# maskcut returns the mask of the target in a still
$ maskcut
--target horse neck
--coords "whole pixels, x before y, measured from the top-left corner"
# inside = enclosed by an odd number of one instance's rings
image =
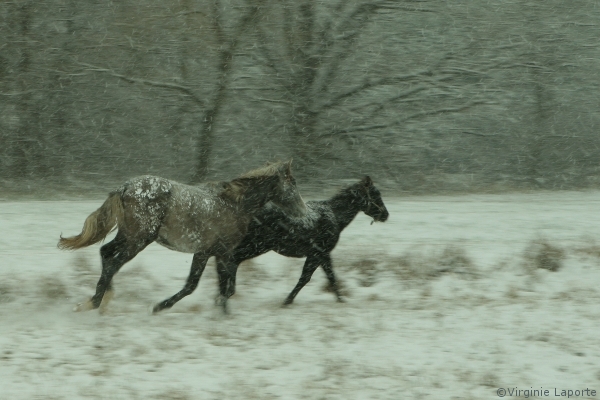
[[[264,207],[269,200],[269,179],[257,179],[256,183],[248,186],[244,193],[244,197],[242,203],[242,209],[247,213],[252,215],[259,211],[263,207]]]
[[[359,202],[360,200],[353,190],[349,188],[343,190],[328,200],[328,202],[338,222],[340,229],[343,229],[349,225],[360,211],[360,206]]]

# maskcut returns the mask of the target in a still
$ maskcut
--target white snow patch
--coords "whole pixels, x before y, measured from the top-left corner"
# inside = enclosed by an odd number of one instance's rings
[[[106,314],[71,312],[72,307],[92,294],[100,271],[98,245],[71,253],[57,250],[58,235],[79,232],[84,219],[105,199],[87,202],[0,202],[0,260],[0,377],[2,398],[102,399],[289,398],[351,398],[404,399],[495,398],[497,387],[580,389],[600,389],[600,349],[597,338],[600,315],[600,258],[579,248],[593,249],[600,234],[600,192],[568,192],[526,195],[384,198],[390,214],[389,222],[369,225],[371,219],[362,214],[344,231],[333,256],[335,270],[349,294],[345,304],[336,303],[332,294],[323,291],[324,274],[318,270],[291,307],[282,310],[279,306],[299,278],[303,262],[269,253],[239,267],[237,294],[229,300],[232,316],[223,317],[212,301],[218,288],[212,260],[195,292],[170,310],[152,317],[146,309],[181,289],[187,276],[192,255],[174,252],[153,244],[123,268],[114,280],[115,296]],[[398,270],[401,257],[409,252],[427,256],[448,246],[464,249],[478,275],[473,278],[450,272],[434,278],[412,277]],[[520,265],[528,243],[541,237],[567,251],[559,272],[540,270],[531,276]],[[360,266],[364,259],[374,260],[375,273],[366,281]]]

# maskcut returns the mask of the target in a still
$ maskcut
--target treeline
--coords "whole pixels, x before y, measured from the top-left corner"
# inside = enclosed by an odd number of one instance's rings
[[[156,174],[186,182],[227,178],[269,160],[293,157],[296,176],[315,184],[331,179],[353,179],[367,172],[389,186],[406,191],[474,190],[498,187],[569,188],[594,186],[598,183],[600,102],[600,11],[596,1],[519,1],[241,0],[125,0],[113,3],[68,0],[28,1],[3,1],[0,5],[0,184],[6,188],[68,184],[82,187],[119,181],[137,174]]]

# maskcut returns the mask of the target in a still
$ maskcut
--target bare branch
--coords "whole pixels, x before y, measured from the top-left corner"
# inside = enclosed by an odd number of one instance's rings
[[[262,87],[230,87],[229,90],[236,91],[243,91],[247,90],[252,91],[274,91],[279,90],[278,88]]]
[[[396,102],[399,100],[404,99],[419,92],[426,90],[429,87],[422,85],[420,85],[410,89],[402,92],[394,96],[386,98],[385,100],[363,104],[351,108],[351,111],[356,111],[365,108],[373,106],[377,106],[377,109],[380,110],[385,107],[385,105]],[[422,101],[422,99],[413,99],[410,101]],[[372,112],[370,117],[374,116]]]
[[[318,33],[319,41],[319,45],[317,49],[317,54],[319,58],[319,62],[321,63],[328,49],[334,45],[334,41],[333,34],[334,26],[333,19],[328,19],[325,24],[325,25]],[[340,15],[348,4],[348,0],[342,0],[334,7],[334,11],[336,15]]]
[[[259,40],[258,47],[264,57],[267,61],[266,65],[270,68],[278,75],[280,71],[277,65],[276,60],[281,60],[282,56],[278,54],[274,56],[269,48],[266,44],[267,40],[264,30],[259,26],[257,30]]]
[[[326,92],[329,85],[333,80],[333,76],[336,74],[341,62],[347,58],[351,53],[350,48],[356,38],[359,34],[371,15],[376,11],[378,7],[383,6],[386,1],[360,3],[353,11],[336,26],[332,30],[342,32],[342,36],[335,37],[332,43],[328,44],[330,56],[328,58],[331,60],[321,80],[321,84],[318,91],[322,92]],[[323,54],[322,59],[328,53],[325,49],[321,49]]]
[[[284,4],[284,6],[283,14],[284,12],[283,25],[284,30],[283,34],[285,41],[287,53],[290,60],[294,60],[295,46],[293,34],[294,34],[294,30],[292,25],[293,17],[290,8],[289,4]]]
[[[29,94],[34,92],[34,90],[26,90],[28,91],[14,92],[10,93],[6,93],[0,92],[0,96],[19,96]]]
[[[459,133],[464,134],[477,136],[484,137],[492,137],[497,136],[499,135],[491,134],[484,134],[477,132],[461,130],[462,131],[456,132]]]
[[[220,75],[218,80],[216,92],[211,101],[204,111],[203,119],[198,142],[197,167],[191,182],[199,182],[205,177],[208,172],[209,160],[212,152],[213,134],[213,125],[220,112],[225,99],[225,95],[228,87],[231,76],[230,72],[232,67],[233,59],[233,54],[240,40],[245,32],[258,15],[262,0],[255,1],[249,7],[249,11],[242,16],[235,28],[229,41],[226,40],[225,33],[222,26],[220,18],[220,8],[221,4],[219,0],[214,0],[213,5],[213,10],[215,13],[213,23],[217,38],[220,44],[218,70]]]
[[[360,18],[367,18],[375,11],[379,8],[383,7],[388,5],[389,1],[385,0],[380,1],[367,1],[360,4],[338,25],[342,32],[349,28],[353,22]]]
[[[440,70],[440,73],[464,74],[485,75],[488,73],[484,72],[465,68],[455,67],[448,67],[448,68]]]
[[[424,8],[416,5],[410,5],[405,3],[426,3],[419,1],[402,2],[405,4],[395,1],[388,1],[383,5],[379,8],[382,9],[399,10],[413,12],[423,12],[436,13],[433,9]]]
[[[486,101],[481,100],[479,101],[473,101],[459,107],[451,107],[439,109],[424,111],[412,114],[396,122],[396,124],[405,122],[411,119],[419,118],[424,116],[435,115],[460,112],[468,109],[476,105],[485,104],[490,103]]]
[[[366,126],[360,126],[346,129],[342,129],[336,130],[325,136],[329,136],[342,135],[350,133],[367,131],[386,128],[387,128],[397,124],[396,123],[393,123],[389,124],[377,124]]]
[[[120,74],[117,73],[110,69],[99,67],[91,64],[74,61],[80,65],[86,67],[91,71],[105,73],[109,75],[123,80],[129,83],[139,83],[150,86],[165,88],[179,91],[192,98],[193,101],[203,106],[205,105],[206,101],[200,98],[188,87],[167,82],[153,81],[139,78],[135,78]]]
[[[213,27],[215,31],[215,34],[217,38],[217,42],[221,45],[226,42],[222,26],[221,18],[220,1],[216,0],[217,1],[213,1],[212,5],[213,11],[212,9],[213,15]]]
[[[341,101],[361,92],[378,86],[389,85],[412,80],[419,78],[419,77],[431,75],[431,70],[426,70],[404,75],[386,77],[372,80],[368,78],[361,84],[343,93],[336,96],[326,103],[322,105],[322,109],[326,110],[339,105]]]
[[[270,99],[259,97],[250,96],[250,98],[254,99],[255,100],[268,102],[277,103],[294,104],[294,102],[286,100],[280,99]]]
[[[468,109],[474,106],[482,104],[489,104],[489,102],[483,101],[473,101],[458,107],[451,107],[438,109],[419,112],[397,120],[390,123],[351,127],[346,129],[340,129],[334,130],[328,134],[323,134],[323,136],[327,136],[346,135],[352,133],[388,128],[401,124],[409,120],[425,116],[460,112]]]
[[[185,11],[179,12],[174,15],[178,16],[185,15],[200,14],[206,16],[207,16],[207,13],[203,11],[195,10],[191,10],[193,11]],[[158,15],[160,16],[158,17],[164,17],[162,16]],[[168,16],[166,17],[171,17],[169,16]]]
[[[321,85],[318,91],[322,92],[326,92],[329,85],[332,81],[339,68],[340,64],[351,54],[352,45],[357,37],[361,34],[364,27],[374,13],[381,9],[412,11],[432,11],[418,8],[410,8],[396,1],[384,0],[372,0],[361,3],[357,6],[338,24],[332,29],[342,34],[334,38],[331,42],[327,42],[327,49],[321,49],[321,59],[327,58],[331,60],[321,80],[320,78]],[[328,48],[330,55],[325,57]]]
[[[400,101],[403,103],[412,102],[422,102],[425,100],[421,98],[417,98],[407,99],[407,98],[419,92],[429,89],[428,87],[424,86],[418,86],[414,88],[400,93],[394,96],[388,98],[382,101],[370,103],[355,107],[351,109],[352,112],[364,108],[375,106],[369,113],[358,120],[358,124],[363,123],[361,122],[371,121],[390,104],[396,103]]]

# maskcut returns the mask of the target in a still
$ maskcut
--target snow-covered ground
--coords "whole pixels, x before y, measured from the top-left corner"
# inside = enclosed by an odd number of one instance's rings
[[[369,225],[370,219],[361,213],[344,233],[333,256],[335,269],[347,295],[347,303],[336,303],[332,294],[325,291],[325,275],[319,270],[290,308],[279,307],[299,277],[303,261],[270,253],[240,267],[237,293],[230,301],[231,316],[223,316],[213,303],[217,288],[214,266],[211,260],[196,292],[166,312],[151,316],[148,307],[180,290],[187,275],[192,255],[173,252],[153,244],[123,268],[114,281],[116,294],[104,316],[95,311],[74,314],[72,307],[92,294],[100,271],[98,245],[75,252],[61,252],[55,247],[60,234],[78,234],[87,215],[104,201],[0,202],[0,399],[297,399],[496,399],[498,388],[538,389],[559,390],[600,389],[600,244],[600,192],[566,192],[556,193],[385,198],[391,216],[387,223]],[[564,251],[561,269],[556,272],[536,268],[535,257],[543,241]],[[559,251],[549,257],[559,260]]]

